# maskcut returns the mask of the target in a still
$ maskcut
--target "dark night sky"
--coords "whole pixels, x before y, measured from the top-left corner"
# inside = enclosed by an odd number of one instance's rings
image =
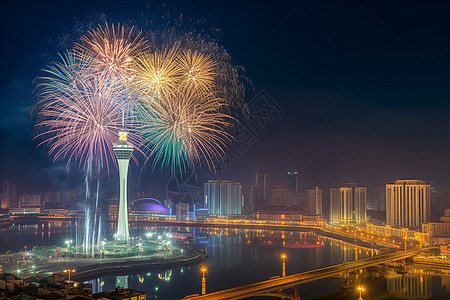
[[[246,67],[246,76],[252,80],[255,91],[264,90],[284,109],[285,115],[269,125],[268,132],[259,139],[237,164],[232,165],[229,177],[249,184],[258,169],[268,169],[277,184],[285,184],[285,172],[290,169],[301,171],[301,187],[338,185],[351,181],[374,187],[400,177],[416,177],[449,188],[450,150],[450,3],[427,1],[338,1],[301,1],[295,2],[233,1],[229,2],[197,1],[136,2],[132,1],[93,1],[38,1],[36,5],[3,0],[0,8],[2,65],[0,76],[0,124],[1,142],[0,179],[18,180],[24,188],[45,187],[60,182],[64,175],[64,162],[53,164],[42,149],[36,149],[36,142],[32,141],[30,111],[32,103],[33,81],[39,72],[60,49],[56,45],[65,35],[72,34],[77,23],[94,19],[103,12],[109,21],[140,20],[164,15],[167,10],[174,18],[182,14],[185,20],[206,20],[202,28],[217,28],[221,30],[220,42],[231,53],[234,63]]]

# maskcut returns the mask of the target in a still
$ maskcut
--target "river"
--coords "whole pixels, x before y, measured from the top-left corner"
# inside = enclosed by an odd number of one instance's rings
[[[267,279],[273,276],[280,276],[282,271],[281,253],[287,253],[286,274],[291,274],[349,261],[368,257],[372,254],[368,249],[360,248],[341,241],[321,236],[310,232],[258,230],[200,228],[145,226],[132,227],[132,236],[151,232],[162,232],[183,233],[193,243],[204,246],[208,254],[206,279],[207,285],[207,293]],[[188,295],[201,293],[201,264],[187,268],[177,268],[169,270],[149,270],[92,279],[93,293],[113,289],[118,285],[147,292],[149,299],[152,294],[159,299],[180,299]],[[74,237],[74,227],[70,224],[63,222],[33,225],[12,226],[0,229],[0,254],[9,250],[14,251],[29,249],[36,245],[46,245],[63,244],[65,240]],[[332,297],[338,299],[339,295],[344,299],[353,297],[354,290],[343,292],[338,285],[344,280],[337,278],[331,278],[301,285],[298,290],[302,299],[312,299]],[[425,297],[435,299],[449,299],[450,275],[431,274],[418,280],[423,284],[427,284]],[[396,299],[405,296],[397,291],[405,290],[408,284],[409,277],[415,278],[415,274],[402,275],[401,279],[393,272],[377,284],[383,288],[377,294],[387,294],[381,299]],[[365,274],[361,280],[374,281],[378,275]]]

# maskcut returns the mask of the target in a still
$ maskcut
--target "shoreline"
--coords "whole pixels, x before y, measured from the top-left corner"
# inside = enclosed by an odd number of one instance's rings
[[[146,269],[144,270],[155,269],[166,269],[172,267],[177,267],[190,266],[205,261],[208,256],[202,249],[190,255],[186,255],[181,257],[156,259],[142,260],[132,260],[111,262],[94,264],[84,267],[77,268],[77,272],[72,275],[71,278],[83,281],[99,277],[99,275],[106,276],[111,275],[115,275],[119,272]]]

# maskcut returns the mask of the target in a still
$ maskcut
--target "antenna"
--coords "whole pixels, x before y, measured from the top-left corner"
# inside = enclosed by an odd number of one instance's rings
[[[123,109],[122,120],[122,128],[125,128],[124,123],[125,123],[125,119],[124,114],[125,116],[125,112]]]

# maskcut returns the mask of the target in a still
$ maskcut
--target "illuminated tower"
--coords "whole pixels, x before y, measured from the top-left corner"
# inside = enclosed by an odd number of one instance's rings
[[[129,234],[128,214],[127,199],[127,177],[129,162],[131,156],[134,150],[132,146],[127,142],[127,132],[123,129],[119,131],[119,139],[118,143],[113,145],[113,150],[116,156],[118,162],[119,172],[120,191],[119,200],[119,204],[118,223],[117,227],[116,240],[128,242]]]

